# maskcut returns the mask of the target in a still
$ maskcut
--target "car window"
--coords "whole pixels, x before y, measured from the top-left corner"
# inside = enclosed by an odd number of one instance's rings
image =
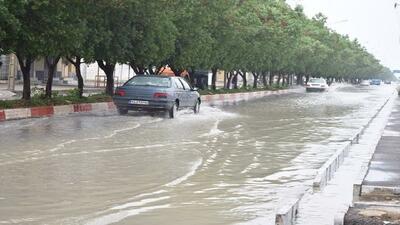
[[[321,79],[310,79],[309,83],[317,83],[321,84],[325,83],[325,80]]]
[[[164,77],[144,76],[137,76],[128,81],[125,85],[132,86],[146,86],[165,87],[170,87],[171,85],[170,79],[168,77]]]
[[[179,79],[182,83],[184,87],[185,90],[191,90],[191,87],[190,86],[184,79],[180,78]]]
[[[183,85],[178,79],[174,79],[174,83],[176,87],[176,88],[180,89],[184,89]]]

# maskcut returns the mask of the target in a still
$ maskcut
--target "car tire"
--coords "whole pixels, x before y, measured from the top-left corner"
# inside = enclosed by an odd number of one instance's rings
[[[117,110],[120,116],[121,115],[125,115],[129,112],[127,111],[129,110],[121,108],[117,108]]]
[[[168,112],[169,116],[169,118],[170,118],[172,119],[177,117],[178,106],[177,103],[173,103],[175,104],[170,108]]]
[[[193,110],[194,114],[198,114],[200,111],[200,104],[201,104],[199,100],[197,100],[195,106],[194,105]]]

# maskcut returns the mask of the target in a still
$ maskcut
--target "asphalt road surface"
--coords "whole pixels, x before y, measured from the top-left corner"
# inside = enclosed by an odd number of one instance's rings
[[[338,85],[323,93],[309,93],[301,92],[279,97],[274,96],[231,105],[203,106],[199,115],[195,115],[190,112],[180,112],[178,118],[173,120],[162,117],[131,114],[124,116],[113,114],[83,114],[57,117],[4,122],[0,124],[0,224],[27,224],[72,225],[77,224],[100,225],[104,224],[171,225],[254,224],[273,224],[275,210],[285,197],[299,193],[311,184],[317,170],[361,125],[365,124],[375,111],[394,90],[388,86],[355,87]]]

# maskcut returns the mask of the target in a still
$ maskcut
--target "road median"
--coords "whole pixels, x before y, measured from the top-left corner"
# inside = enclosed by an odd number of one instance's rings
[[[90,103],[82,103],[76,104],[40,106],[28,107],[24,108],[6,109],[0,109],[0,122],[3,121],[33,118],[46,117],[50,117],[56,115],[60,116],[75,113],[95,112],[115,111],[116,108],[113,102],[109,101],[100,101],[102,102]],[[202,95],[201,99],[203,103],[207,103],[214,104],[231,102],[246,101],[274,95],[276,96],[291,93],[291,90],[278,90],[274,91],[263,91],[232,93],[219,94],[207,95]]]

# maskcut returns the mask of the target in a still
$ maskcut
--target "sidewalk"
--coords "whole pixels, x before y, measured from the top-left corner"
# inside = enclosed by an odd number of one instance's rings
[[[377,146],[373,157],[369,165],[368,171],[359,186],[355,183],[353,198],[353,207],[350,208],[345,217],[344,222],[345,225],[382,225],[386,224],[395,225],[400,225],[400,99],[395,99],[395,104],[392,110],[389,120],[382,136]]]

